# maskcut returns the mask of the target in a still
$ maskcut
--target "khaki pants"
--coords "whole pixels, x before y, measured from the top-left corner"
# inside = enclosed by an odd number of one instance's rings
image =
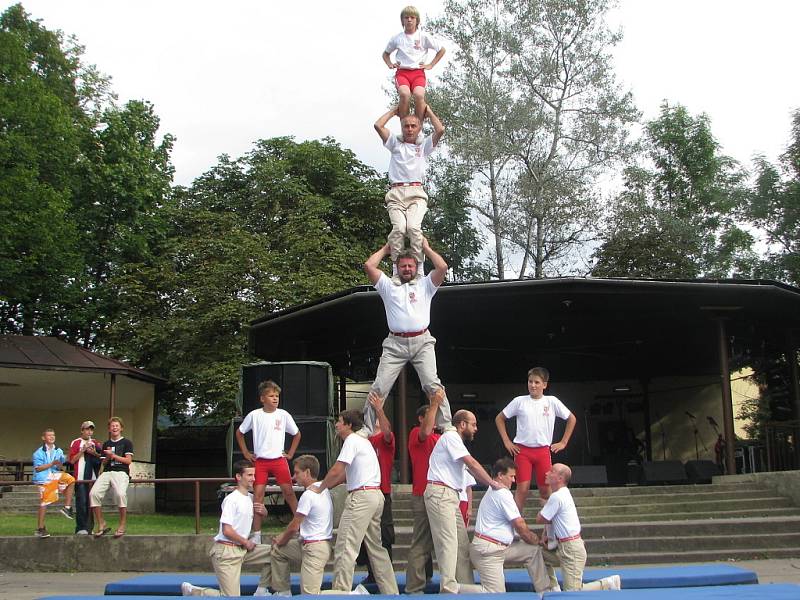
[[[251,552],[240,546],[230,546],[226,544],[214,543],[209,552],[216,577],[219,584],[219,590],[211,588],[199,588],[194,595],[205,596],[230,596],[237,597],[241,595],[240,588],[241,569],[243,564],[253,565],[269,563],[271,555],[271,545],[257,545]],[[265,569],[259,585],[269,585],[269,569]]]
[[[421,225],[427,210],[428,197],[422,186],[398,186],[390,189],[385,198],[385,202],[392,228],[387,238],[392,262],[396,262],[398,255],[403,252],[405,245],[404,237],[408,236],[410,244],[410,251],[420,264],[424,259],[422,248],[422,232]]]
[[[383,509],[384,499],[381,490],[358,490],[348,494],[339,524],[334,553],[334,565],[332,593],[351,592],[356,559],[362,542],[365,543],[368,556],[373,568],[377,585],[382,594],[399,594],[393,567],[386,550],[381,544],[380,533],[380,520]]]
[[[582,538],[565,542],[560,542],[555,552],[542,548],[542,555],[546,565],[551,587],[557,585],[554,568],[556,566],[561,566],[563,582],[562,591],[580,591],[583,587],[582,578],[587,556]]]
[[[104,471],[97,479],[91,489],[90,494],[90,507],[101,507],[103,497],[110,486],[113,489],[117,506],[121,508],[127,507],[127,491],[130,479],[129,475],[122,471]]]
[[[422,388],[426,393],[442,388],[437,372],[435,349],[436,339],[427,331],[421,335],[409,338],[388,335],[382,345],[382,352],[376,376],[371,389],[384,398],[388,396],[401,370],[410,362],[418,375]],[[444,429],[451,429],[451,410],[448,399],[445,397],[436,415],[436,425]],[[374,409],[367,399],[364,406],[364,424],[369,433],[376,431],[376,418]]]
[[[506,589],[504,573],[504,566],[505,562],[521,563],[526,567],[536,592],[542,592],[550,587],[547,573],[540,546],[528,544],[522,541],[516,541],[508,546],[497,544],[481,538],[475,537],[472,542],[470,549],[470,558],[480,574],[481,586],[461,586],[461,593],[505,593]]]
[[[330,541],[321,541],[304,544],[298,538],[294,538],[283,546],[272,546],[271,571],[271,587],[277,592],[291,592],[290,575],[292,567],[300,566],[301,594],[319,595],[325,567],[331,555],[332,545]]]
[[[405,593],[410,594],[423,592],[427,580],[426,565],[434,550],[433,539],[423,496],[411,496],[411,503],[414,520],[411,544],[408,552]],[[474,577],[472,567],[469,561],[469,540],[467,531],[462,518],[459,522],[457,534],[458,542],[458,555],[455,578],[459,584],[474,584]]]
[[[463,525],[463,519],[460,513],[458,493],[447,486],[428,484],[424,494],[424,499],[440,574],[440,593],[459,593],[459,584],[456,579],[457,563],[463,561],[459,555],[458,540],[458,520]]]

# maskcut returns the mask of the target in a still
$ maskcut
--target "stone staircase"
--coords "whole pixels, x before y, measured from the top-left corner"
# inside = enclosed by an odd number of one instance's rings
[[[39,501],[39,495],[36,486],[32,485],[0,485],[0,513],[35,514],[37,513]],[[111,494],[107,494],[102,503],[104,510],[116,508],[111,498]],[[56,513],[63,505],[61,501],[48,507],[48,513]]]
[[[577,488],[572,490],[581,519],[590,565],[689,562],[767,558],[800,557],[800,507],[766,487],[747,482],[698,485],[649,486],[616,488]],[[412,514],[407,494],[399,490],[394,493],[393,510],[396,532],[393,559],[396,569],[404,569],[411,534]],[[532,493],[524,514],[526,521],[531,525],[539,506],[537,494]],[[474,514],[483,493],[476,491],[474,495]]]

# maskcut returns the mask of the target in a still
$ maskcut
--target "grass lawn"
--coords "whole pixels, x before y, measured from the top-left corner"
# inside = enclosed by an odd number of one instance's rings
[[[127,522],[127,533],[132,535],[195,534],[195,519],[193,515],[141,514],[129,514]],[[33,536],[36,528],[36,514],[0,513],[0,536]],[[73,535],[75,523],[54,510],[47,513],[45,525],[51,535]],[[218,532],[219,515],[201,515],[200,528],[200,535],[213,536]],[[283,530],[286,519],[270,516],[264,522],[262,530],[265,534],[277,533]],[[108,512],[105,516],[108,526],[115,530],[118,522],[117,514]]]

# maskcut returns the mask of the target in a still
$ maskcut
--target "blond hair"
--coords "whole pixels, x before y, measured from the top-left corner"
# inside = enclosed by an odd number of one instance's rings
[[[401,24],[403,24],[403,19],[408,16],[412,16],[416,18],[417,24],[417,28],[419,28],[421,24],[420,15],[418,10],[416,7],[409,5],[404,8],[401,12]]]

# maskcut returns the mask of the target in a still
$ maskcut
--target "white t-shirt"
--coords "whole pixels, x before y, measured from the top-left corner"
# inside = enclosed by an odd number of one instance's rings
[[[513,443],[531,447],[548,446],[552,444],[553,434],[556,417],[567,420],[572,413],[557,397],[544,395],[539,399],[534,399],[529,395],[522,395],[514,398],[502,411],[506,418],[517,417],[517,432],[514,438]]]
[[[237,487],[233,492],[229,493],[222,503],[222,512],[220,518],[219,533],[214,537],[214,541],[218,541],[238,543],[226,537],[223,533],[223,524],[229,524],[241,536],[247,539],[250,533],[253,519],[253,501],[249,494],[242,494]]]
[[[581,530],[581,526],[576,508],[571,493],[567,487],[563,487],[556,491],[552,492],[547,502],[540,512],[544,518],[552,522],[555,536],[560,539],[568,538],[580,534]]]
[[[379,487],[381,482],[380,470],[377,455],[371,443],[360,435],[354,432],[346,437],[337,460],[346,464],[346,486],[348,491],[367,486]]]
[[[441,49],[441,44],[428,34],[418,29],[413,34],[409,35],[403,31],[392,37],[385,48],[385,52],[390,54],[395,50],[397,50],[394,62],[400,62],[400,68],[407,69],[416,69],[421,68],[419,63],[424,63],[429,49],[431,49],[437,52]]]
[[[383,146],[391,153],[388,172],[390,183],[398,183],[423,182],[427,166],[427,157],[432,154],[435,149],[432,136],[425,137],[422,144],[408,143],[401,140],[394,135],[389,135]]]
[[[469,454],[460,435],[455,431],[450,430],[444,433],[436,443],[430,457],[427,479],[431,481],[439,481],[456,490],[462,490],[464,483],[464,463],[463,458]]]
[[[467,494],[467,489],[477,484],[477,482],[468,469],[464,466],[464,475],[463,486],[459,493],[459,502],[466,502],[470,499]]]
[[[391,332],[400,333],[417,332],[426,329],[430,322],[430,307],[432,299],[439,288],[431,281],[430,274],[418,281],[399,285],[393,284],[390,278],[382,273],[379,279],[374,286],[383,301],[388,327]]]
[[[514,529],[511,522],[521,516],[511,491],[505,488],[497,490],[489,488],[480,503],[475,524],[475,532],[492,538],[509,545],[513,542],[514,534]]]
[[[304,540],[323,540],[332,538],[333,522],[333,507],[330,492],[326,489],[319,494],[307,489],[301,496],[298,502],[296,512],[305,516],[300,526],[300,537]],[[319,488],[319,481],[311,485]]]
[[[286,432],[290,435],[296,435],[299,430],[292,416],[285,410],[278,408],[273,412],[269,413],[261,409],[252,410],[243,420],[239,427],[239,431],[244,434],[253,429],[253,453],[257,458],[268,459],[273,459],[281,457],[284,450]]]

